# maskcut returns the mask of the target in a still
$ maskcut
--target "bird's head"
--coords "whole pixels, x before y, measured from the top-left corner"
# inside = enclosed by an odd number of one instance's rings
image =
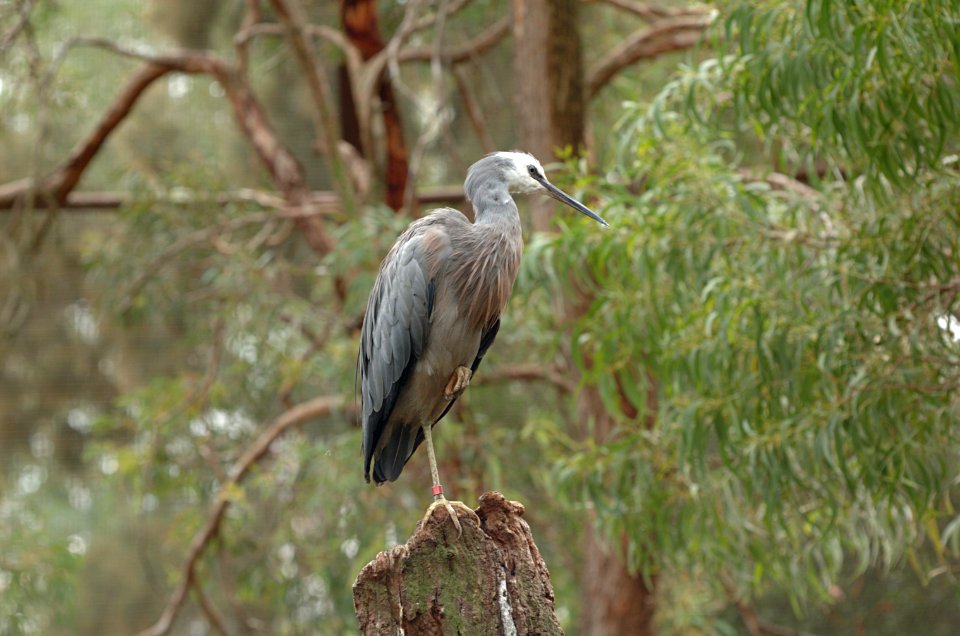
[[[538,160],[528,153],[516,151],[502,151],[489,154],[470,168],[465,186],[468,197],[475,186],[479,186],[481,182],[487,179],[498,179],[506,183],[509,193],[527,193],[542,192],[600,223],[604,226],[609,226],[606,221],[583,204],[566,194],[547,180],[544,169]]]

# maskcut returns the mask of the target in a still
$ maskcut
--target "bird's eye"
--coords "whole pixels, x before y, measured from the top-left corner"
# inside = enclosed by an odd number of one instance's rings
[[[538,174],[536,167],[532,165],[528,166],[528,171],[531,176],[536,177]]]

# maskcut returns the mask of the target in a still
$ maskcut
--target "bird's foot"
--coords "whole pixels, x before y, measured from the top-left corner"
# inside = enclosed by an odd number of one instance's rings
[[[472,373],[470,369],[464,366],[459,366],[452,375],[444,391],[444,397],[448,400],[453,400],[460,396],[469,385],[472,377]]]
[[[426,524],[437,508],[442,506],[446,511],[457,530],[458,540],[462,535],[462,527],[457,513],[455,507],[465,511],[471,516],[476,517],[476,513],[472,509],[462,502],[458,501],[450,501],[441,495],[440,498],[436,499],[428,508],[421,522],[421,527]]]

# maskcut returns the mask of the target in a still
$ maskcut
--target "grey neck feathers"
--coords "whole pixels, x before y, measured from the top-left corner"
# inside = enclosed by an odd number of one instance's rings
[[[475,211],[475,223],[480,224],[489,224],[512,227],[520,224],[517,206],[504,183],[488,183],[479,184],[472,192],[467,192]]]

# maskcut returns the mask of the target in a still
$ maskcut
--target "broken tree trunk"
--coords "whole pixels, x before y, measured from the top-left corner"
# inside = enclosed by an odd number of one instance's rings
[[[481,496],[475,516],[455,507],[463,532],[460,538],[444,507],[438,507],[426,524],[421,524],[406,543],[380,554],[362,569],[353,587],[355,608],[361,632],[366,635],[395,634],[417,635],[462,634],[543,635],[562,634],[555,612],[553,591],[548,570],[535,544],[528,524],[521,517],[525,509],[520,503],[508,501],[500,493],[490,492]]]

